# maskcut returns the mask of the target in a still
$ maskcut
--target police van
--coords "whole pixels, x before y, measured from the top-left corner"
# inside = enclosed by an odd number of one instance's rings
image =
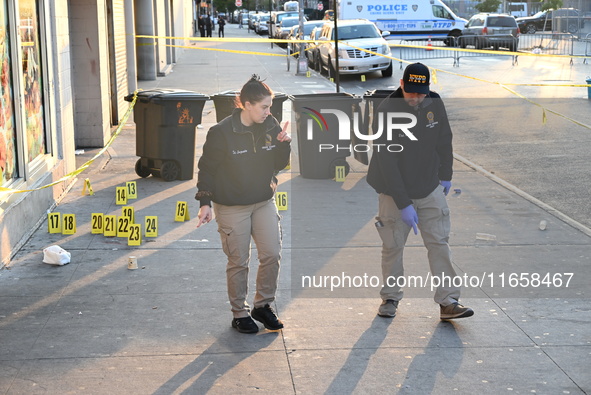
[[[443,40],[449,45],[448,37],[456,37],[460,36],[467,20],[459,17],[447,6],[440,0],[340,0],[337,19],[350,19],[363,18],[374,22],[380,31],[388,31],[392,33],[385,39],[425,40],[429,38],[436,40]]]

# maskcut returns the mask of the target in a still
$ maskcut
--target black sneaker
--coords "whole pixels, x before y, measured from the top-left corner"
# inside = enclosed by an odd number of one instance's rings
[[[251,317],[244,317],[242,318],[233,318],[232,323],[232,327],[236,329],[242,333],[258,333],[259,329],[258,325],[253,321]]]
[[[264,327],[270,330],[278,330],[284,328],[282,321],[278,319],[272,308],[267,303],[264,307],[254,308],[251,313],[252,318],[262,323],[263,323]]]

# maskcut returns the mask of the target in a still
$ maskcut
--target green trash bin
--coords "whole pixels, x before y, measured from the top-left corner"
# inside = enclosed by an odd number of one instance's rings
[[[135,166],[136,175],[144,178],[152,175],[161,178],[166,181],[193,179],[196,154],[196,126],[201,123],[203,108],[210,96],[185,90],[169,89],[154,89],[156,90],[140,91],[134,109],[134,120],[136,124],[136,155],[140,157]],[[133,93],[124,98],[131,102],[133,98]]]
[[[295,119],[298,144],[300,173],[302,177],[313,179],[331,179],[335,178],[337,166],[345,166],[345,176],[350,172],[350,166],[345,159],[355,151],[351,136],[354,136],[353,129],[349,130],[349,139],[340,139],[339,120],[334,114],[322,113],[322,110],[339,110],[345,113],[349,120],[349,126],[353,125],[355,112],[358,113],[357,120],[361,119],[360,103],[362,98],[346,93],[321,93],[317,94],[304,94],[291,96],[292,103]]]
[[[239,91],[230,90],[228,91],[221,92],[212,96],[216,112],[216,121],[219,122],[231,115],[236,105],[236,99],[238,101]],[[274,96],[271,108],[272,115],[280,122],[282,122],[283,110],[283,102],[287,100],[288,96],[283,93],[274,93]]]

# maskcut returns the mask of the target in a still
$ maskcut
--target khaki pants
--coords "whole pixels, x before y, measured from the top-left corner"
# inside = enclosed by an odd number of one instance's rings
[[[438,186],[431,194],[422,199],[414,199],[413,204],[419,219],[418,227],[428,252],[428,259],[432,275],[441,279],[444,275],[453,278],[456,274],[453,268],[451,251],[448,243],[450,228],[450,213],[442,187]],[[383,300],[390,299],[401,301],[403,294],[402,288],[396,286],[388,286],[387,279],[397,278],[404,275],[403,260],[403,251],[411,228],[402,221],[401,214],[392,197],[384,194],[379,194],[379,210],[377,219],[382,221],[383,227],[377,228],[383,243],[382,250],[382,272],[384,285],[380,293]],[[444,306],[454,303],[460,299],[460,288],[452,286],[449,282],[437,288],[434,298],[435,302]]]
[[[275,299],[279,272],[281,244],[281,232],[278,213],[274,197],[270,200],[250,205],[228,206],[215,203],[213,205],[223,250],[228,259],[226,270],[228,295],[234,317],[241,318],[249,316],[250,308],[247,302],[249,266],[251,246],[251,235],[254,240],[258,252],[259,266],[256,281],[256,291],[254,299],[254,308],[262,307],[266,304],[271,304]]]

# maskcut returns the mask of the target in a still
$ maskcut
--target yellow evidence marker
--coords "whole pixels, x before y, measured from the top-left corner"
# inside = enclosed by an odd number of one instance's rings
[[[53,233],[60,233],[62,232],[61,227],[61,215],[58,211],[54,213],[48,213],[48,231],[50,234]]]
[[[104,225],[103,232],[104,236],[110,237],[114,237],[117,236],[116,215],[105,215],[104,218]]]
[[[62,234],[66,234],[68,235],[75,234],[76,232],[76,223],[75,214],[64,214],[63,217],[62,230]]]
[[[145,219],[145,236],[148,237],[157,237],[158,233],[158,217],[156,216],[146,216]]]
[[[175,220],[175,222],[183,222],[190,219],[189,213],[187,205],[187,202],[182,201],[178,201],[176,205]]]
[[[92,213],[91,216],[91,233],[94,234],[102,234],[104,230],[104,214],[102,213]]]
[[[127,187],[117,187],[116,190],[116,205],[126,205],[127,203]]]
[[[275,197],[278,210],[283,211],[287,210],[288,208],[288,199],[287,192],[276,192],[276,197]]]
[[[137,246],[141,245],[142,238],[141,237],[141,225],[139,224],[132,224],[129,226],[128,245],[131,246]]]

